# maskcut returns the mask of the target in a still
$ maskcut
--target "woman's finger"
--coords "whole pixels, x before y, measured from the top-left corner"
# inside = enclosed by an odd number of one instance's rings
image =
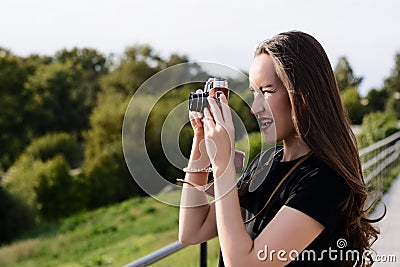
[[[199,112],[191,111],[189,113],[189,118],[191,122],[195,122],[199,120],[197,119],[201,119],[201,115],[199,115]]]
[[[209,105],[210,109],[213,115],[215,121],[221,123],[222,123],[224,122],[223,117],[223,113],[222,115],[221,110],[218,105],[216,101],[218,101],[217,100],[211,97],[209,97],[207,98]]]
[[[204,131],[203,116],[201,113],[193,111],[190,111],[189,113],[189,117],[190,123],[196,135],[201,134],[199,135],[204,134]]]
[[[209,127],[213,127],[215,124],[213,117],[209,109],[207,108],[205,108],[204,111],[204,117],[203,122],[205,126],[206,131],[207,130],[211,128]]]
[[[232,116],[230,108],[228,104],[228,101],[225,95],[223,94],[221,94],[219,98],[221,103],[221,107],[223,116],[225,122],[232,121]]]

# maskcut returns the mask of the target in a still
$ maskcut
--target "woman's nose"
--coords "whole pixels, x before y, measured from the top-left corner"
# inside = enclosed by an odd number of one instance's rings
[[[251,113],[255,115],[261,112],[262,112],[263,107],[262,103],[261,103],[259,98],[255,96],[253,102],[251,106]]]

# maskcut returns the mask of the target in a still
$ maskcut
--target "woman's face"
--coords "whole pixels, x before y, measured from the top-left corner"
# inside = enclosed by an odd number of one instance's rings
[[[267,143],[274,143],[283,140],[287,140],[295,136],[296,134],[291,116],[291,106],[288,93],[281,81],[276,74],[272,59],[268,54],[260,54],[255,57],[252,63],[249,73],[250,83],[250,87],[254,94],[254,100],[251,109],[253,114],[257,116],[261,130],[264,134],[265,139]]]

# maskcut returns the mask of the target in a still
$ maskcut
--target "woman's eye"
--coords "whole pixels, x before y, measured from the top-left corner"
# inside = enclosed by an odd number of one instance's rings
[[[269,85],[268,86],[262,87],[259,88],[259,89],[263,95],[268,94],[274,93],[275,91],[273,87]]]
[[[269,90],[265,89],[260,91],[262,92],[261,93],[265,95],[266,94],[270,94],[275,92],[273,90]]]

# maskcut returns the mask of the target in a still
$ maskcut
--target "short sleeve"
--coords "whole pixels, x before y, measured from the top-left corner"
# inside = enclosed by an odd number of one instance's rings
[[[328,232],[334,231],[338,224],[344,220],[344,215],[341,209],[343,203],[347,200],[350,191],[348,186],[342,177],[328,167],[324,166],[320,166],[302,177],[294,187],[290,190],[288,198],[285,205],[298,210],[306,214],[316,220],[324,226]]]

